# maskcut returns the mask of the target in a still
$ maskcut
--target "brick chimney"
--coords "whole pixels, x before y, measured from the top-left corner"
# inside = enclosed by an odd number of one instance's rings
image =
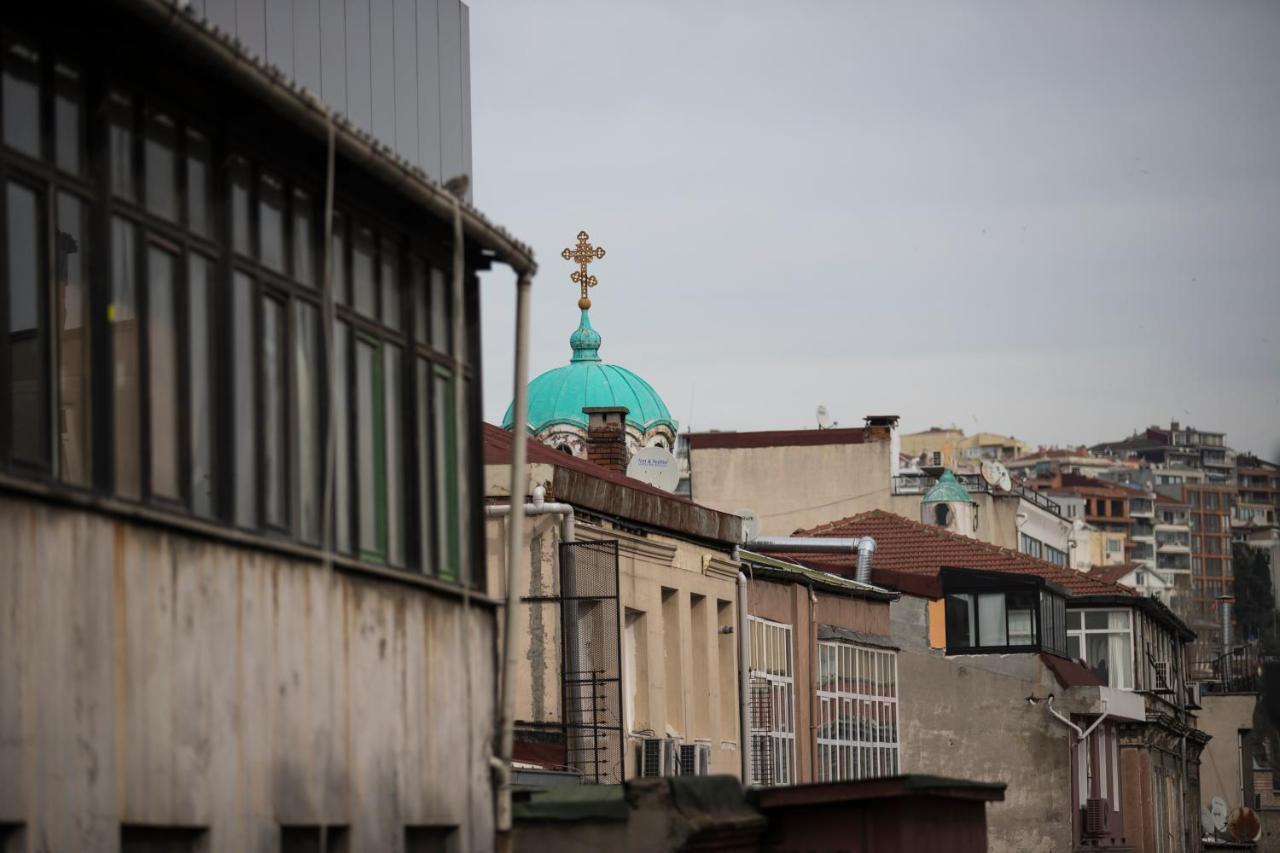
[[[625,425],[628,408],[621,406],[583,407],[583,411],[588,417],[588,426],[586,443],[588,460],[614,472],[625,473],[628,462]]]

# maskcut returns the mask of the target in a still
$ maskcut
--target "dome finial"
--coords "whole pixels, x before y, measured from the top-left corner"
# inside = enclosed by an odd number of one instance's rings
[[[601,360],[598,351],[601,344],[601,336],[592,328],[589,317],[589,300],[584,297],[580,302],[587,302],[586,306],[582,307],[579,327],[571,334],[570,343],[573,353],[571,361],[576,362]]]

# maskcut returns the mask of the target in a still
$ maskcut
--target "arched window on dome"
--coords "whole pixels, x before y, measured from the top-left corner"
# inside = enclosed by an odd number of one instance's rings
[[[574,451],[569,444],[565,443],[566,444],[561,444],[556,447],[557,450],[570,455],[574,455]]]
[[[934,513],[935,521],[938,526],[945,527],[949,526],[952,514],[951,509],[946,503],[940,503],[935,506]]]

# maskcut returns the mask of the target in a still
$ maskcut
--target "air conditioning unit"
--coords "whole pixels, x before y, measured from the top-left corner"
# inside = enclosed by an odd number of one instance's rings
[[[1084,834],[1092,836],[1099,836],[1107,834],[1109,811],[1109,804],[1106,798],[1090,798],[1086,801],[1085,812],[1085,819]]]
[[[709,744],[681,744],[679,748],[680,761],[679,766],[679,775],[709,775],[711,750]]]
[[[681,773],[681,756],[680,745],[673,739],[667,738],[647,737],[639,740],[636,747],[638,775],[644,777],[657,777],[675,775]]]
[[[1172,693],[1170,666],[1169,662],[1165,661],[1152,661],[1153,673],[1153,690],[1157,693]]]
[[[1203,683],[1199,682],[1193,682],[1186,685],[1187,696],[1186,701],[1186,708],[1190,710],[1197,710],[1202,709]]]

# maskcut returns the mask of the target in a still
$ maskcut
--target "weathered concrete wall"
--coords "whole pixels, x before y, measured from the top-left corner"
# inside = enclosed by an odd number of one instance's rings
[[[1059,688],[1036,654],[948,656],[927,649],[926,601],[907,596],[891,604],[894,640],[901,648],[898,658],[901,761],[903,773],[926,773],[1009,785],[1003,802],[990,804],[988,811],[989,848],[992,853],[1055,853],[1071,849],[1071,779],[1069,729],[1050,717],[1043,703],[1033,705],[1026,701],[1036,687],[1048,692]]]
[[[762,535],[785,535],[877,507],[888,508],[890,481],[896,459],[890,440],[854,444],[730,449],[693,449],[690,456],[693,501],[729,513],[752,509],[760,516]]]
[[[1257,694],[1205,694],[1202,699],[1202,709],[1197,713],[1198,728],[1212,737],[1201,755],[1201,805],[1208,806],[1216,796],[1226,801],[1228,813],[1243,804],[1253,808],[1252,791],[1248,790],[1248,800],[1242,800],[1242,782],[1240,743],[1239,734],[1241,730],[1252,730],[1254,713],[1258,700]]]
[[[347,825],[352,850],[402,851],[405,825],[458,826],[459,850],[484,850],[492,847],[492,805],[488,767],[494,719],[494,612],[412,586],[341,573],[327,577],[317,564],[102,515],[0,496],[0,822],[24,822],[29,851],[116,851],[122,823],[205,827],[209,851],[278,851],[281,823]]]

